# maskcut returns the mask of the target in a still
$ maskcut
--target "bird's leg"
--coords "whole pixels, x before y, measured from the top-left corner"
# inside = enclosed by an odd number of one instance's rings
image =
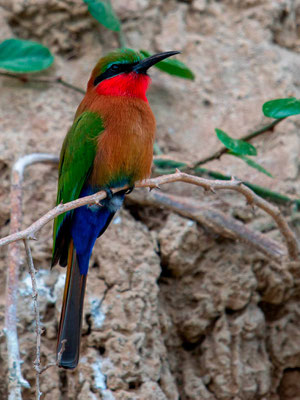
[[[104,190],[106,194],[106,198],[103,200],[111,200],[113,196],[113,194],[111,190],[112,189],[106,188]]]
[[[106,189],[101,189],[106,192],[106,197],[104,199],[100,200],[98,204],[97,205],[98,207],[102,207],[107,205],[113,197],[113,192],[108,188],[104,188]]]

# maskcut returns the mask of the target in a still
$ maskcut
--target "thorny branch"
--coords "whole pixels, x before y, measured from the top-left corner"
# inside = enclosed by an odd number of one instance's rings
[[[271,190],[266,187],[260,186],[243,180],[243,184],[248,187],[254,192],[261,197],[269,200],[274,203],[282,204],[291,206],[291,205],[295,206],[298,211],[300,208],[300,199],[295,196],[294,197],[290,197],[284,194],[277,192]],[[198,167],[192,170],[193,175],[210,178],[222,180],[229,181],[231,180],[231,176],[223,174],[217,171],[211,170],[204,168]],[[183,172],[189,171],[191,167],[186,161],[170,159],[170,156],[166,155],[161,155],[159,156],[154,156],[153,159],[156,160],[166,160],[172,163],[177,163],[177,167]],[[171,166],[168,168],[155,166],[154,173],[157,175],[171,174],[176,171],[176,167]],[[181,163],[184,166],[180,166]]]
[[[24,241],[27,259],[27,263],[29,267],[29,271],[31,278],[33,295],[32,293],[33,300],[36,329],[36,358],[34,362],[34,366],[36,371],[36,399],[39,400],[42,393],[40,391],[40,384],[39,380],[40,370],[40,358],[41,338],[41,334],[42,328],[41,330],[40,314],[38,298],[38,292],[36,278],[35,274],[36,274],[30,247],[29,242],[26,238]]]
[[[149,187],[150,189],[159,188],[161,185],[174,182],[184,182],[202,187],[206,190],[213,192],[217,190],[227,189],[239,192],[245,197],[248,203],[253,206],[255,205],[263,210],[273,218],[277,225],[286,242],[289,257],[294,260],[298,258],[298,247],[295,235],[290,229],[287,223],[281,214],[279,209],[258,196],[247,187],[240,181],[234,178],[229,181],[210,180],[183,173],[178,170],[173,174],[160,176],[155,178],[145,180],[136,183],[134,187]],[[35,239],[38,231],[46,224],[52,220],[57,216],[61,214],[87,204],[99,204],[106,196],[106,192],[101,191],[93,195],[87,196],[65,204],[60,204],[51,210],[27,228],[21,231],[8,236],[0,240],[0,246],[11,243],[18,240],[31,239]],[[126,190],[129,186],[125,186],[121,188],[113,188],[111,192],[115,193],[121,190]]]
[[[22,210],[22,187],[23,173],[26,166],[38,162],[57,162],[57,157],[46,154],[32,154],[21,159],[15,164],[12,174],[12,184],[11,205],[12,209],[11,224],[11,234],[4,238],[0,239],[0,246],[10,244],[9,256],[11,260],[9,265],[7,286],[6,329],[9,362],[14,362],[14,373],[10,368],[10,379],[12,383],[9,388],[11,394],[9,400],[21,399],[21,385],[28,387],[28,383],[21,376],[19,353],[16,326],[16,306],[19,265],[19,249],[17,245],[19,240],[24,241],[32,283],[37,336],[35,368],[36,372],[36,399],[39,400],[41,395],[39,381],[39,375],[45,370],[58,363],[50,363],[41,368],[40,360],[41,328],[39,314],[38,294],[35,276],[35,271],[29,244],[29,239],[36,239],[36,233],[46,224],[62,213],[72,210],[83,205],[92,204],[100,205],[100,201],[106,197],[106,192],[102,191],[92,195],[65,204],[61,204],[51,210],[30,226],[20,232]],[[279,209],[258,196],[241,182],[233,178],[229,181],[209,180],[177,171],[173,174],[161,176],[136,183],[135,187],[148,187],[152,189],[159,188],[163,184],[180,181],[196,185],[213,192],[223,189],[233,190],[243,194],[249,204],[254,205],[262,209],[271,216],[276,223],[287,244],[288,254],[291,259],[298,259],[298,246],[295,236],[280,213]],[[183,202],[176,198],[169,195],[165,196],[154,193],[154,197],[159,204],[164,204],[171,209],[201,222],[195,213],[201,209],[193,204],[187,204],[187,199]],[[256,233],[251,238],[252,245],[256,240],[256,247],[260,250],[276,259],[280,259],[285,253],[281,245]],[[241,230],[241,227],[231,223],[228,232],[238,232],[237,236],[243,239],[243,234],[246,239],[250,237],[249,232]],[[112,189],[112,193],[129,188],[125,186],[121,188]],[[210,220],[220,218],[220,213],[216,216],[209,216]],[[9,336],[14,338],[13,344],[10,343]],[[221,217],[224,223],[224,216],[221,212]]]
[[[158,191],[154,191],[146,194],[144,191],[135,191],[127,198],[125,203],[146,206],[163,207],[185,217],[193,220],[208,228],[220,236],[234,240],[238,240],[243,242],[254,248],[275,260],[280,261],[282,257],[286,255],[286,250],[282,245],[266,236],[249,228],[244,224],[236,219],[226,215],[212,206],[187,197],[184,197]]]
[[[18,242],[14,242],[9,245],[8,252],[8,264],[6,289],[5,328],[8,358],[9,380],[8,388],[9,394],[9,400],[21,400],[21,387],[30,388],[29,383],[23,378],[21,373],[19,349],[17,331],[17,298],[20,263],[20,248]],[[57,162],[57,157],[52,155],[39,153],[34,153],[21,158],[13,165],[11,180],[11,192],[10,196],[11,206],[11,214],[10,233],[13,234],[17,232],[21,229],[22,217],[22,186],[24,170],[29,165],[40,162]]]
[[[27,263],[29,267],[29,271],[31,278],[33,295],[32,293],[33,300],[36,329],[36,358],[34,362],[34,366],[36,373],[36,400],[40,400],[42,393],[40,390],[40,375],[49,368],[53,366],[58,366],[61,360],[62,355],[65,349],[66,339],[62,340],[62,346],[58,355],[56,362],[51,362],[46,365],[42,367],[41,364],[41,339],[42,329],[40,319],[40,312],[38,296],[38,291],[36,277],[36,270],[35,270],[31,251],[29,242],[26,238],[24,241],[27,259]]]
[[[273,218],[277,225],[286,242],[289,257],[294,260],[298,258],[298,254],[299,250],[295,234],[290,229],[287,223],[281,214],[280,210],[276,207],[258,196],[240,181],[234,178],[229,181],[210,180],[183,173],[178,170],[175,174],[162,176],[152,179],[147,180],[135,186],[140,187],[158,187],[163,184],[179,181],[188,183],[203,187],[206,190],[214,192],[215,190],[228,189],[236,191],[244,195],[248,204],[253,206],[255,205],[263,210]]]
[[[51,363],[41,368],[41,339],[42,329],[40,319],[40,312],[38,296],[38,291],[36,277],[36,271],[34,265],[31,251],[28,239],[24,239],[25,250],[26,250],[27,263],[29,267],[29,272],[31,277],[32,287],[32,294],[36,327],[35,326],[36,334],[36,358],[34,362],[34,366],[36,373],[36,400],[40,400],[42,393],[40,390],[40,374],[52,366],[57,365],[60,359],[65,348],[65,340],[63,340],[62,347],[58,356],[58,361],[55,363]]]

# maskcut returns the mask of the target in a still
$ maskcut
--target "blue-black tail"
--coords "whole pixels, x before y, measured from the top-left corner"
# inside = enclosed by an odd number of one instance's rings
[[[62,306],[61,315],[58,333],[57,348],[57,357],[59,360],[59,366],[68,369],[72,369],[76,367],[79,359],[82,318],[86,281],[87,274],[81,274],[80,271],[76,255],[76,251],[74,248],[73,241],[71,241],[69,247],[66,279]],[[63,341],[65,341],[63,349],[62,350]]]
[[[113,217],[115,213],[121,206],[124,200],[125,192],[119,192],[112,197],[104,201],[102,206],[83,206],[75,210],[72,216],[70,230],[71,238],[69,241],[67,256],[67,270],[61,316],[58,333],[57,350],[57,358],[61,367],[68,369],[72,369],[76,367],[79,359],[82,319],[84,298],[89,261],[96,239],[103,234]],[[80,196],[88,195],[84,190]],[[63,341],[65,341],[65,345],[62,352]]]

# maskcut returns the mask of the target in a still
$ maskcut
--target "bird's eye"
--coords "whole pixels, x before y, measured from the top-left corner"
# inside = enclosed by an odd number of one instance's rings
[[[118,64],[114,64],[112,65],[111,65],[110,69],[114,72],[120,71],[120,66]]]

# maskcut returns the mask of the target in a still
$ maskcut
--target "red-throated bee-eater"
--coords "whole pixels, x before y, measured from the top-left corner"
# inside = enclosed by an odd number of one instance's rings
[[[54,220],[54,240],[52,265],[59,263],[62,267],[67,266],[66,278],[57,345],[57,355],[61,353],[59,365],[64,368],[72,369],[77,366],[79,357],[83,304],[89,261],[96,239],[103,234],[117,210],[121,207],[126,193],[122,190],[113,195],[108,189],[128,185],[133,188],[135,182],[149,177],[152,163],[155,128],[155,119],[147,100],[146,93],[150,80],[147,72],[150,67],[166,58],[179,53],[178,51],[165,52],[144,58],[137,52],[130,49],[122,49],[113,52],[100,59],[93,70],[87,86],[87,91],[75,115],[73,124],[65,138],[60,156],[57,204],[64,203],[89,195],[101,190],[107,190],[107,198],[102,201],[102,206],[83,206],[59,216]],[[62,353],[62,340],[65,340],[65,348]]]

